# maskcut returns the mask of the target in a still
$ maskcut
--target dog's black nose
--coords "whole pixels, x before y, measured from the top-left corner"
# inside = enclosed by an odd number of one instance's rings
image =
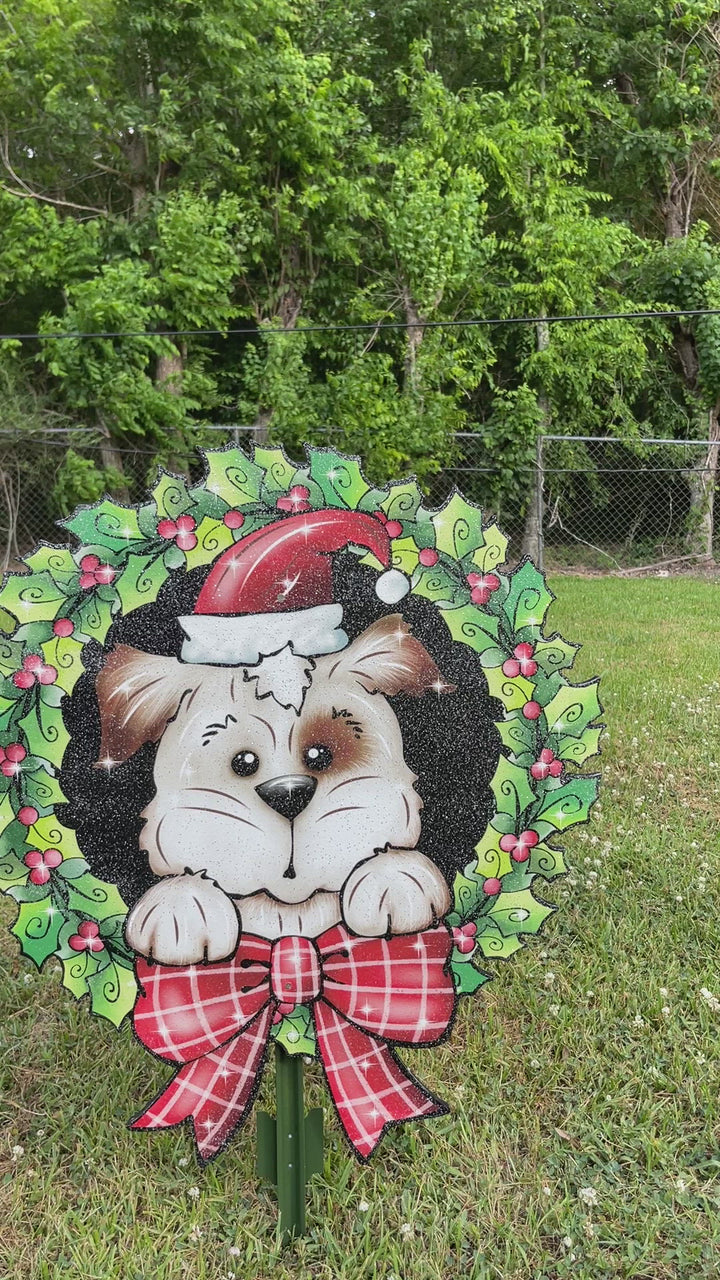
[[[269,780],[254,788],[262,800],[288,820],[292,821],[304,810],[311,800],[317,785],[317,779],[307,775],[286,775]]]

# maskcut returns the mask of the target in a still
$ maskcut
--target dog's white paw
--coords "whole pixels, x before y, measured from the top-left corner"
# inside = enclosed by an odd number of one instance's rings
[[[342,909],[344,921],[350,930],[359,936],[376,937],[391,934],[404,934],[422,931],[444,916],[450,908],[450,895],[446,881],[434,863],[419,851],[389,849],[364,862],[352,872],[342,891]]]
[[[128,944],[138,953],[167,965],[186,965],[207,961],[219,961],[231,955],[237,947],[240,928],[239,916],[231,899],[210,879],[203,872],[163,878],[146,892],[129,914],[125,931]]]

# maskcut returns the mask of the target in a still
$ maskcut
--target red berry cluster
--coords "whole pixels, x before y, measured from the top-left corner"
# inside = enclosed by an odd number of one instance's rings
[[[108,563],[102,563],[96,555],[89,554],[82,557],[80,561],[80,570],[79,584],[82,590],[88,590],[98,585],[108,585],[112,583],[117,575],[114,567]]]
[[[475,949],[476,943],[477,925],[473,922],[469,922],[460,926],[453,927],[452,932],[454,944],[458,951],[464,955],[469,954]]]
[[[499,843],[502,850],[509,853],[513,861],[520,863],[527,861],[530,856],[530,850],[539,843],[540,837],[536,831],[530,829],[524,831],[517,835],[511,833],[502,836]]]
[[[58,674],[55,667],[45,663],[42,657],[36,654],[30,654],[23,659],[22,668],[13,674],[12,679],[16,687],[22,689],[28,689],[37,683],[44,685],[49,685],[55,682]]]
[[[99,936],[99,925],[92,921],[86,920],[81,923],[78,929],[78,933],[71,936],[68,940],[69,947],[77,952],[83,951],[98,952],[104,949],[105,944]]]
[[[64,860],[62,854],[58,849],[51,848],[44,851],[32,850],[27,853],[24,858],[25,865],[31,868],[29,878],[34,885],[43,885],[50,880],[52,871]]]
[[[553,751],[547,747],[541,750],[539,758],[533,764],[530,768],[530,772],[532,777],[537,780],[543,780],[549,776],[555,778],[560,776],[563,771],[563,766],[562,761],[556,758]]]
[[[381,521],[385,527],[386,533],[390,539],[395,539],[401,536],[403,532],[403,527],[400,521],[394,520],[389,520],[383,511],[379,509],[373,513],[375,517]]]
[[[277,499],[276,505],[279,510],[295,513],[306,512],[311,510],[311,505],[309,501],[310,495],[310,491],[306,486],[300,485],[293,485],[287,495]]]
[[[509,677],[515,677],[521,675],[529,678],[536,674],[538,667],[533,657],[534,651],[534,645],[525,642],[517,645],[513,652],[513,657],[506,660],[503,664],[502,669],[504,674]]]
[[[17,776],[20,772],[21,763],[25,758],[27,754],[25,747],[18,743],[13,743],[8,745],[4,748],[0,747],[0,769],[4,777],[9,778]]]
[[[160,520],[157,526],[158,535],[165,540],[174,541],[177,547],[184,551],[192,550],[197,544],[197,537],[194,531],[196,527],[196,521],[192,516],[182,515],[175,520],[167,518]]]
[[[485,574],[472,572],[467,575],[467,581],[471,589],[471,599],[474,604],[485,605],[490,599],[493,593],[500,588],[501,582],[497,575],[491,573]]]

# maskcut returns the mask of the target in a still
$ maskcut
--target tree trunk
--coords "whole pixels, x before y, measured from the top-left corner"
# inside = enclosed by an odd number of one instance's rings
[[[714,511],[720,460],[720,398],[708,412],[708,438],[710,442],[698,468],[685,472],[690,492],[690,510],[686,544],[691,553],[713,558]]]
[[[179,343],[173,350],[165,354],[158,356],[155,375],[155,386],[176,398],[182,394],[183,375],[186,356],[186,347],[184,343]],[[189,477],[185,445],[181,434],[175,433],[176,451],[168,456],[168,466],[171,471]]]
[[[424,337],[424,330],[422,318],[408,289],[403,287],[402,296],[406,319],[408,327],[406,331],[406,348],[404,362],[404,390],[406,394],[417,394],[419,383],[417,367],[417,355]]]
[[[536,468],[534,472],[528,495],[528,503],[525,517],[521,550],[521,556],[531,558],[536,564],[540,564],[542,559],[542,544],[539,509],[541,498],[539,491],[540,477]],[[549,400],[545,392],[541,388],[537,398],[540,417],[540,434],[548,434],[551,424],[551,409]],[[545,351],[549,345],[549,325],[541,320],[536,327],[536,350]]]
[[[301,309],[303,300],[301,293],[292,279],[286,285],[281,279],[281,289],[279,299],[270,319],[279,319],[281,323],[281,331],[294,331]],[[253,444],[264,445],[269,441],[270,429],[275,407],[259,403],[256,416],[251,428],[253,435]],[[295,247],[290,250],[288,263],[291,276],[299,271],[300,265],[299,253]],[[258,316],[259,321],[268,319],[266,317]],[[281,275],[285,277],[285,264]]]

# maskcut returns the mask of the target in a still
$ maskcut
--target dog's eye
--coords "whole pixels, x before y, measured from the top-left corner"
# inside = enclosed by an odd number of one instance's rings
[[[231,765],[234,772],[240,776],[249,776],[255,773],[259,766],[259,757],[252,751],[246,750],[238,753],[232,758]]]
[[[314,771],[321,771],[327,769],[331,764],[333,760],[333,754],[329,747],[323,744],[317,743],[312,745],[307,748],[304,754],[304,761],[307,767]]]

